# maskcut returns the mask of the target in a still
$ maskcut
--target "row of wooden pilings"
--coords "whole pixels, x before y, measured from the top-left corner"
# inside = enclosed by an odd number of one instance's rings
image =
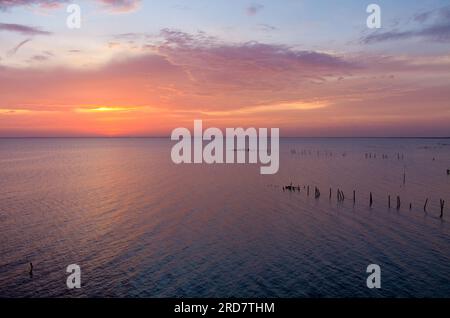
[[[294,187],[292,183],[288,186],[283,186],[283,191],[287,191],[294,192],[298,191],[299,193],[301,188],[300,185]],[[342,202],[346,199],[343,191],[338,188],[336,193],[337,201]],[[440,199],[440,218],[443,218],[445,201],[446,200]],[[316,185],[314,188],[314,196],[317,200],[321,195],[321,191]],[[401,199],[398,194],[395,201],[397,210],[400,210],[401,206]],[[374,202],[373,199],[373,195],[371,191],[369,194],[369,207],[372,207]],[[427,206],[430,199],[426,198],[423,208],[424,212],[427,212]],[[310,187],[309,185],[303,186],[304,190],[306,187],[307,196],[311,195],[310,194]],[[353,195],[352,199],[354,204],[356,203],[356,192],[357,191],[353,190]],[[391,208],[391,195],[388,195],[388,208]],[[332,187],[329,190],[329,198],[331,201],[332,195]],[[409,209],[412,210],[412,203],[409,203]]]
[[[377,153],[365,153],[365,159],[372,159],[372,158],[376,159],[377,157]],[[396,156],[397,158],[397,160],[404,160],[404,154],[397,153],[394,157]],[[389,159],[389,155],[384,153],[382,153],[381,156],[382,159]]]
[[[326,150],[322,151],[316,150],[318,151],[315,151],[308,149],[299,150],[299,151],[295,149],[291,149],[290,152],[293,156],[294,155],[298,154],[303,156],[307,155],[312,156],[315,152],[319,158],[319,156],[331,157],[333,156],[333,152]],[[366,159],[378,158],[377,157],[377,153],[373,153],[369,152],[364,154]],[[393,155],[394,159],[396,156],[397,160],[404,160],[404,154],[402,153],[397,153]],[[389,159],[389,155],[384,153],[378,154],[380,158],[380,154],[382,159]],[[344,158],[347,154],[348,153],[344,152],[343,151],[342,155]],[[338,154],[340,153],[336,153],[334,154]]]

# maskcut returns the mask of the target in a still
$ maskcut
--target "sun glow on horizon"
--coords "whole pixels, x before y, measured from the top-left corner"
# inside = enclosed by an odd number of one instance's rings
[[[137,107],[125,107],[105,106],[100,106],[96,107],[88,107],[84,108],[80,107],[81,108],[76,108],[75,111],[81,113],[98,113],[119,112],[129,112],[139,110],[139,108]]]

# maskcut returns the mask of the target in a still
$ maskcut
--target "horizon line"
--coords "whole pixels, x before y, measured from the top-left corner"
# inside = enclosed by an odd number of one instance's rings
[[[167,139],[171,139],[171,136],[0,136],[0,139]],[[325,138],[330,139],[450,139],[450,136],[281,136],[278,138],[283,139],[305,138],[315,139]],[[222,137],[226,139],[226,136]]]

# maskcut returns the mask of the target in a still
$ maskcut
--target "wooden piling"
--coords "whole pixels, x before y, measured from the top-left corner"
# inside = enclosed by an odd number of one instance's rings
[[[424,212],[427,212],[426,208],[427,208],[428,201],[428,197],[425,202],[424,206],[423,210],[424,208]]]
[[[397,210],[399,210],[401,205],[401,201],[399,196],[397,196],[397,208],[396,206]]]
[[[391,208],[391,197],[392,196],[388,195],[388,208]]]
[[[440,199],[440,218],[443,218],[443,213],[445,201],[442,199]]]
[[[337,192],[337,198],[338,202],[340,202],[344,201],[345,198],[344,193],[342,190],[338,189]]]
[[[320,191],[316,186],[315,189],[315,197],[317,200],[320,196],[321,195]]]
[[[354,205],[356,201],[356,193],[354,189],[353,191],[353,201]]]
[[[373,204],[373,199],[372,192],[370,192],[369,204],[371,208]]]

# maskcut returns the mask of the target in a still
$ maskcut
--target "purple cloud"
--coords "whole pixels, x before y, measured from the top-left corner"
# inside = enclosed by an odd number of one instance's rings
[[[36,35],[50,35],[51,33],[52,32],[43,31],[38,28],[19,24],[14,24],[0,23],[0,31],[6,31],[19,33],[31,36]]]
[[[369,35],[363,38],[362,41],[365,44],[369,44],[387,41],[396,40],[402,40],[414,38],[424,38],[422,39],[438,42],[450,42],[450,24],[442,24],[436,25],[429,26],[419,30],[401,31],[390,31],[381,33],[377,33]]]
[[[256,15],[258,13],[262,10],[263,10],[264,6],[260,4],[252,4],[246,8],[246,11],[247,15],[252,16]]]
[[[435,20],[443,22],[447,21],[447,23],[450,19],[450,6],[446,6],[435,10],[422,12],[415,15],[413,19],[415,21],[421,23],[429,22],[431,20]]]
[[[69,3],[69,0],[0,0],[0,10],[5,11],[11,8],[19,6],[38,6],[44,8],[56,8],[65,3]],[[133,11],[139,7],[141,0],[95,0],[104,5],[106,9],[112,12],[122,13],[127,12]]]
[[[18,6],[23,6],[36,5],[45,8],[53,8],[57,7],[61,4],[69,1],[67,0],[0,0],[0,10],[4,11],[10,8]]]
[[[162,43],[150,43],[145,47],[152,52],[165,57],[171,64],[185,71],[189,80],[184,84],[192,85],[191,92],[200,96],[208,95],[227,96],[228,100],[234,107],[257,104],[261,101],[290,100],[306,93],[308,87],[313,82],[326,82],[328,77],[339,76],[345,76],[361,67],[358,63],[347,60],[341,56],[306,50],[298,50],[282,45],[265,44],[259,42],[227,43],[203,33],[189,34],[183,32],[166,29],[159,34],[163,39]],[[203,98],[198,103],[207,108],[224,107],[231,107],[226,105],[219,105],[207,98]]]
[[[105,5],[107,9],[113,12],[122,13],[130,12],[135,10],[140,6],[141,0],[97,0]]]
[[[35,55],[31,57],[31,59],[32,61],[41,62],[47,61],[49,58],[49,56],[47,55]]]
[[[402,40],[417,38],[420,38],[426,40],[438,42],[450,42],[450,6],[446,6],[435,10],[418,13],[414,16],[412,20],[420,25],[420,28],[400,31],[398,30],[393,30],[385,32],[371,34],[361,39],[361,42],[365,44],[369,44],[387,41]]]

